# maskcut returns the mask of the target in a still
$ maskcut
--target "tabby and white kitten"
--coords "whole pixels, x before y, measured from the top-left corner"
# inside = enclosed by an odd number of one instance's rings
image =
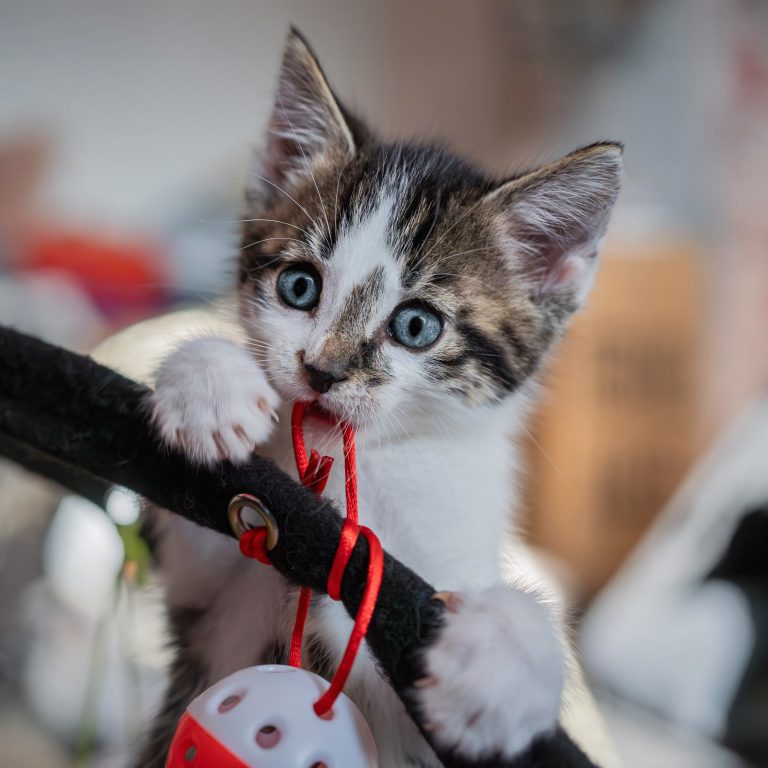
[[[560,627],[521,568],[517,585],[502,584],[502,553],[515,503],[512,476],[516,460],[510,440],[520,428],[541,364],[588,291],[595,270],[598,248],[620,185],[621,147],[612,143],[594,144],[533,172],[497,181],[440,148],[381,141],[337,100],[307,43],[293,31],[288,39],[262,166],[250,181],[239,268],[239,315],[246,339],[242,345],[214,337],[190,341],[168,357],[157,371],[153,416],[165,440],[199,462],[245,461],[254,449],[295,473],[289,435],[290,407],[296,399],[315,400],[328,411],[350,421],[357,428],[361,522],[375,530],[388,551],[440,589],[460,592],[450,603],[446,626],[424,660],[428,674],[416,692],[435,740],[472,757],[500,751],[509,757],[526,747],[533,735],[554,727],[560,711],[566,664]],[[179,649],[166,705],[140,766],[161,766],[174,721],[193,694],[243,666],[285,659],[296,595],[272,569],[241,558],[235,542],[168,515],[158,514],[156,532]],[[371,724],[383,766],[434,766],[437,760],[364,650],[346,688]],[[309,665],[327,676],[336,668],[352,625],[341,604],[315,598],[307,634]],[[307,443],[339,456],[338,439],[319,426]],[[344,510],[343,473],[337,464],[326,492]]]

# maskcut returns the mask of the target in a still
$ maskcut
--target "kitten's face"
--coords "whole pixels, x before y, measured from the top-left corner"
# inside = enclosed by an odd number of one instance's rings
[[[240,270],[242,316],[256,355],[282,398],[315,400],[332,413],[393,436],[427,420],[465,417],[513,397],[534,373],[546,351],[584,295],[593,271],[597,246],[617,192],[620,150],[614,145],[595,145],[537,172],[498,184],[458,159],[439,150],[402,144],[384,145],[342,110],[305,43],[294,33],[288,42],[264,165],[251,192],[252,206],[243,233]]]

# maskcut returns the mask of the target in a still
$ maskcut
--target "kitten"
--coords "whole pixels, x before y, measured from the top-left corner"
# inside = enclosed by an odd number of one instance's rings
[[[312,399],[357,428],[360,520],[376,531],[386,549],[440,589],[458,591],[439,639],[425,657],[428,676],[416,692],[437,744],[456,745],[468,758],[500,751],[510,757],[526,747],[532,736],[556,725],[567,666],[559,620],[526,584],[532,580],[522,567],[516,585],[502,584],[502,550],[515,504],[512,476],[516,461],[511,439],[521,427],[543,360],[588,292],[596,268],[598,247],[620,186],[621,146],[611,143],[592,144],[534,172],[497,181],[440,148],[407,143],[383,143],[338,101],[306,42],[294,31],[287,43],[262,166],[249,182],[239,269],[239,317],[246,336],[243,344],[212,337],[190,341],[169,356],[158,369],[151,409],[163,438],[200,463],[244,462],[254,448],[295,474],[289,432],[291,403]],[[192,695],[240,667],[284,660],[297,596],[274,570],[241,558],[235,542],[159,511],[154,522],[158,553],[166,578],[169,610],[179,645],[168,700],[139,766],[161,766],[175,721]],[[373,728],[383,766],[437,766],[436,759],[366,652],[362,649],[347,688]],[[342,606],[325,598],[314,598],[307,634],[309,666],[327,677],[336,668],[352,625]],[[339,457],[338,435],[313,426],[307,444]],[[343,476],[338,460],[325,493],[344,509]]]

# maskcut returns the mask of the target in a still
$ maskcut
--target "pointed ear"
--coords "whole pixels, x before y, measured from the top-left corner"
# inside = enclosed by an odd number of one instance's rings
[[[591,286],[596,268],[598,250],[620,188],[623,147],[617,143],[600,143],[578,150],[536,171],[507,182],[486,196],[485,202],[493,207],[502,233],[502,239],[521,278],[529,282],[533,298],[541,303],[553,298],[566,301],[575,308],[582,304]]]
[[[317,60],[306,41],[295,28],[291,28],[285,47],[272,115],[269,122],[266,145],[260,173],[271,182],[282,186],[298,175],[309,174],[308,167],[323,154],[352,155],[356,149],[353,133],[342,108],[335,97]],[[260,179],[253,184],[257,193]]]

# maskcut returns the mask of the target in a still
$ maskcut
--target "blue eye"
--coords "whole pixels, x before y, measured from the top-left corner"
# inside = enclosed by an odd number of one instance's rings
[[[389,332],[396,341],[404,346],[414,349],[424,349],[436,341],[442,330],[442,319],[433,311],[421,305],[410,305],[397,310],[390,323]]]
[[[309,311],[318,305],[321,289],[321,283],[320,278],[316,271],[309,265],[301,265],[285,269],[277,278],[277,290],[280,297],[288,306],[304,311]]]

